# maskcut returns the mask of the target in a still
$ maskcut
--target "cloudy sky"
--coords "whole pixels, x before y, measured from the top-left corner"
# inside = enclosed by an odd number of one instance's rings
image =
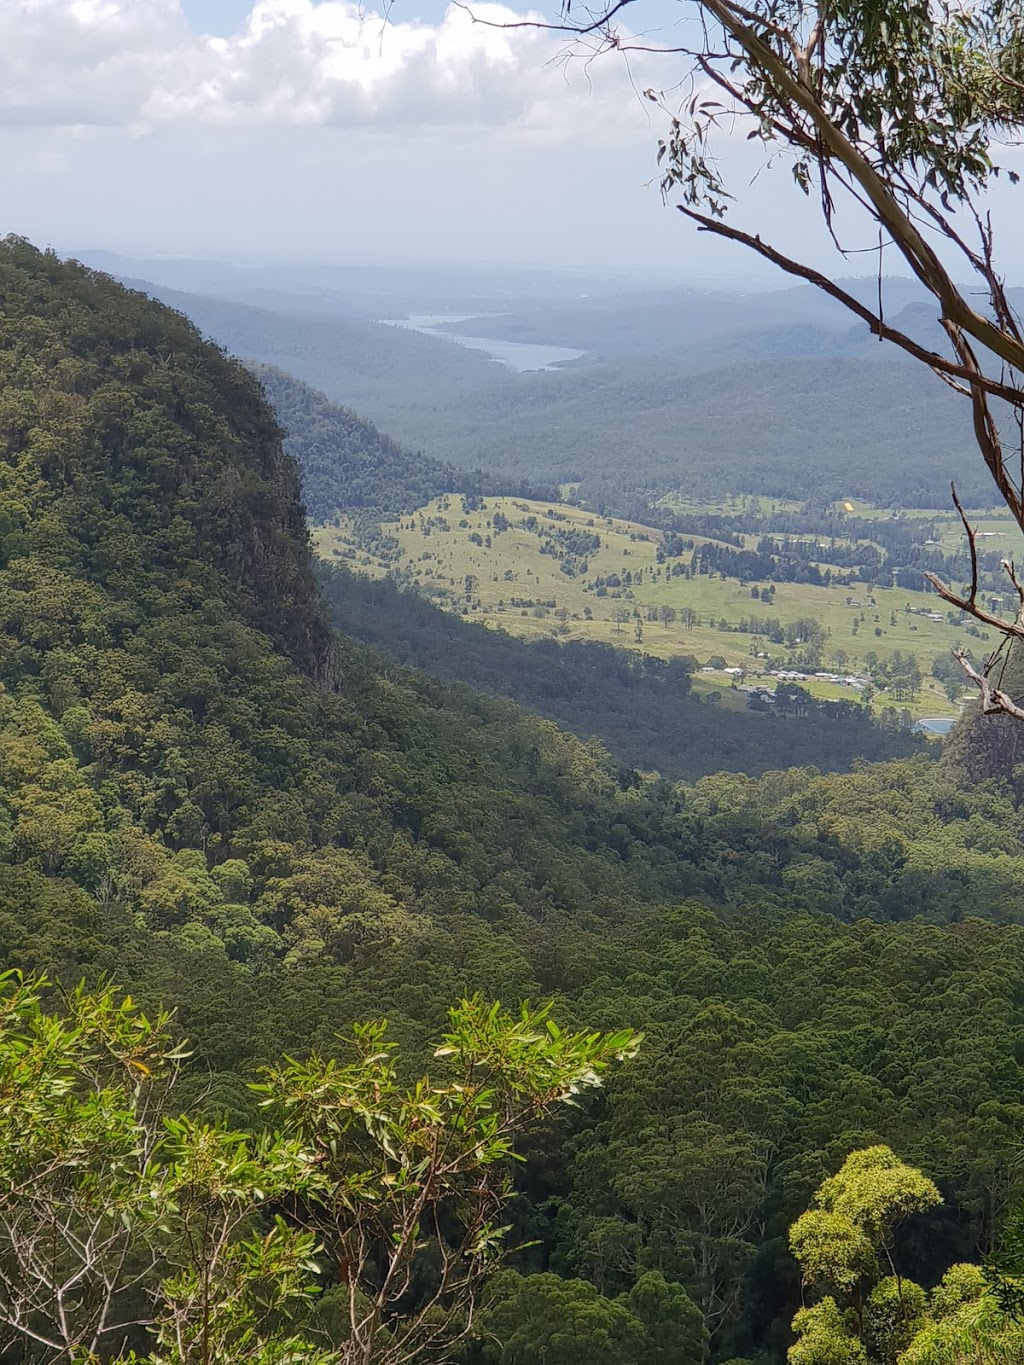
[[[464,8],[439,0],[391,0],[385,22],[374,0],[5,0],[0,0],[0,227],[63,248],[104,248],[129,252],[207,255],[236,260],[502,264],[663,273],[675,280],[743,278],[747,267],[728,247],[698,239],[659,199],[654,155],[665,117],[639,97],[643,86],[672,84],[671,58],[565,57],[562,40],[535,29],[504,30],[475,22]],[[780,177],[756,182],[751,193],[759,224],[793,232],[801,208]],[[646,0],[641,19],[654,42],[667,42],[686,11],[676,0]],[[474,14],[498,22],[520,18],[527,9],[473,0]],[[811,243],[813,214],[795,230]]]

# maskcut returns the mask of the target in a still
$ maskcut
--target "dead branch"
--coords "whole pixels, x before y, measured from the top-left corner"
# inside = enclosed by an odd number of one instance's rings
[[[1017,705],[1007,693],[993,686],[986,672],[979,672],[962,649],[956,649],[954,654],[967,676],[978,688],[980,694],[981,712],[987,716],[1006,714],[1018,720],[1024,720],[1024,708]]]
[[[744,245],[788,273],[812,284],[836,300],[867,323],[873,334],[893,343],[943,376],[958,378],[983,389],[987,393],[1013,404],[1024,404],[1024,390],[986,376],[976,364],[972,367],[954,361],[922,346],[904,333],[886,324],[882,318],[822,273],[785,255],[767,243],[758,235],[749,233],[683,205],[677,205],[677,210],[696,223],[699,231],[707,231]],[[970,392],[958,386],[958,391],[965,394]]]

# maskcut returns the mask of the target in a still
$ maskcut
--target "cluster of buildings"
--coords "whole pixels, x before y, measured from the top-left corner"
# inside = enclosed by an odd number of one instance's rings
[[[771,670],[757,675],[771,677],[780,682],[802,683],[810,681],[826,682],[848,687],[854,691],[860,692],[871,683],[870,676],[863,674],[844,674],[822,671],[810,673],[796,670]],[[747,694],[758,694],[774,701],[774,691],[763,684],[747,684],[737,683],[738,690]],[[704,666],[701,672],[719,672],[736,680],[743,678],[749,670],[738,667],[729,667],[719,670]]]
[[[780,671],[773,674],[781,681],[801,681],[814,680],[832,683],[849,687],[856,691],[863,690],[871,681],[870,676],[863,674],[844,674],[820,671],[811,674]]]

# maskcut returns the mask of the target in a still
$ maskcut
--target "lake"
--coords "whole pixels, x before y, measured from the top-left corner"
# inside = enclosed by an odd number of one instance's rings
[[[490,355],[493,360],[517,372],[547,371],[586,355],[584,351],[571,348],[478,337],[451,332],[443,328],[468,320],[472,317],[491,316],[495,314],[445,315],[411,315],[404,319],[380,319],[382,323],[445,339]]]

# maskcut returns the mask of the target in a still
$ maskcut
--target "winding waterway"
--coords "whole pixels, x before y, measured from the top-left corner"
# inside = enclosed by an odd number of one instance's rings
[[[572,348],[478,337],[447,331],[446,327],[479,315],[412,315],[403,319],[380,319],[384,323],[448,340],[489,354],[491,358],[516,372],[530,372],[552,370],[565,363],[581,358],[586,352]]]

